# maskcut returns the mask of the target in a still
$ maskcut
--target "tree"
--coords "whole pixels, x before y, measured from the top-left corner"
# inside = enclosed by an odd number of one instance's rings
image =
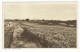
[[[26,19],[26,21],[29,21],[29,19]]]

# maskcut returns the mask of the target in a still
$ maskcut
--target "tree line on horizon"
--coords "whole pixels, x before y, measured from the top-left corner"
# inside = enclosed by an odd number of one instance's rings
[[[39,20],[41,19],[35,20],[31,20],[27,18],[28,19],[12,19],[14,20],[10,19],[6,19],[3,21],[26,21],[38,23],[46,25],[61,25],[68,26],[73,25],[73,27],[76,27],[76,20],[68,20],[64,21],[60,20],[44,20],[46,19]]]

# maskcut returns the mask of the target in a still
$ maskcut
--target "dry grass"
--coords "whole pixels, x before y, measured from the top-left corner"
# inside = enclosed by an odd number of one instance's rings
[[[21,23],[25,25],[26,25],[26,30],[27,28],[29,32],[30,32],[35,36],[39,37],[41,40],[42,38],[41,42],[42,40],[42,44],[45,44],[42,46],[48,47],[61,48],[59,47],[64,48],[75,48],[76,46],[76,28],[69,27],[57,26],[50,26],[44,25],[34,24],[30,24],[29,22],[29,25],[26,21],[25,23]],[[30,27],[31,26],[33,27]]]

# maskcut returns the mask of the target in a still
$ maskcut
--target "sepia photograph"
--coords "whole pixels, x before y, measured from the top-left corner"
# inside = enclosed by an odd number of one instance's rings
[[[2,11],[4,23],[4,48],[77,48],[77,2],[74,1],[70,2],[72,1],[66,2],[62,2],[57,1],[53,2],[3,2],[2,6],[3,10]]]

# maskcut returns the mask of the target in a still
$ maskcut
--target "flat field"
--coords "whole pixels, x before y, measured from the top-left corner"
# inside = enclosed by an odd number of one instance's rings
[[[77,40],[76,42],[77,36],[76,27],[69,27],[58,25],[43,25],[38,23],[34,23],[25,21],[5,21],[4,24],[5,22],[4,27],[4,48],[76,48],[77,47],[76,43],[77,45]],[[20,36],[16,39],[18,40],[14,40],[13,36],[16,35],[14,36],[18,35]],[[21,33],[21,28],[23,30]]]

